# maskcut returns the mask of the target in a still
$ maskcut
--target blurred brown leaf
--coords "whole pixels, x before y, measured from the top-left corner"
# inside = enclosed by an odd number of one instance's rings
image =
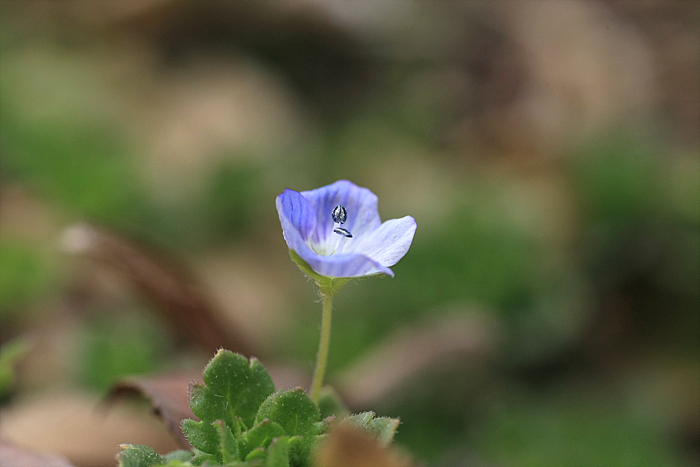
[[[23,449],[0,440],[0,466],[5,467],[75,467],[62,457],[39,453]]]
[[[497,323],[485,313],[471,312],[463,310],[459,313],[448,313],[435,319],[405,326],[394,332],[338,377],[337,386],[345,401],[351,408],[368,407],[388,398],[400,390],[405,382],[426,374],[433,368],[446,366],[457,361],[472,361],[492,351],[498,343],[501,331]]]
[[[206,352],[212,354],[222,347],[247,355],[252,355],[252,349],[240,330],[232,328],[231,324],[222,320],[222,315],[210,301],[204,289],[185,266],[178,264],[165,254],[158,253],[154,246],[130,239],[123,235],[86,224],[72,226],[65,230],[62,239],[63,248],[67,252],[83,256],[103,264],[122,275],[139,294],[143,296],[180,335],[195,343]]]
[[[317,453],[316,462],[317,467],[411,467],[411,463],[395,449],[382,447],[378,442],[353,428],[340,425],[328,437]]]
[[[180,427],[182,419],[198,419],[190,410],[188,398],[188,388],[190,383],[197,380],[201,381],[200,373],[178,373],[154,377],[142,378],[134,377],[122,380],[114,386],[106,399],[106,403],[111,405],[116,399],[136,395],[146,398],[150,401],[153,413],[163,420],[180,447],[187,449],[192,447],[184,435]]]
[[[58,453],[79,467],[115,466],[114,458],[119,443],[141,444],[150,446],[158,452],[170,452],[178,447],[165,427],[151,416],[125,404],[103,414],[95,412],[100,402],[94,395],[74,390],[69,392],[65,391],[52,391],[29,397],[15,399],[10,405],[3,407],[0,413],[2,436],[5,441],[40,452]],[[6,463],[0,459],[0,466],[6,467]]]

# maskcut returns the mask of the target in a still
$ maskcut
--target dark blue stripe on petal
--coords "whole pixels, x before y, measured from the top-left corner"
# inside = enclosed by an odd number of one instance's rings
[[[316,213],[311,205],[300,193],[289,189],[287,189],[277,197],[277,209],[281,219],[283,215],[290,222],[292,227],[296,229],[304,240],[307,240],[313,231],[316,225]]]

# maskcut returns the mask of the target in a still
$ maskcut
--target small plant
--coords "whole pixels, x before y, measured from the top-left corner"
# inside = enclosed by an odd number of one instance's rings
[[[397,419],[378,417],[372,412],[350,415],[333,390],[322,387],[330,344],[332,297],[351,279],[384,274],[394,276],[390,268],[406,254],[411,244],[416,228],[415,220],[409,216],[382,223],[377,212],[377,197],[369,190],[342,180],[331,185],[307,192],[285,191],[277,197],[276,205],[290,254],[301,270],[315,281],[323,303],[321,336],[310,396],[301,388],[288,389],[275,392],[274,384],[268,372],[258,360],[220,349],[207,365],[203,374],[204,384],[192,384],[189,396],[191,410],[200,420],[183,420],[182,430],[194,449],[177,451],[161,456],[149,447],[137,445],[121,445],[122,450],[118,457],[119,467],[182,467],[186,466],[233,467],[311,467],[314,450],[321,440],[339,423],[357,428],[384,445],[390,443],[399,424]]]

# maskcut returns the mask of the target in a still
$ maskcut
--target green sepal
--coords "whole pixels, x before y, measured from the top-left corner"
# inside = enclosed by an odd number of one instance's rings
[[[289,250],[291,259],[295,262],[302,272],[313,279],[317,285],[321,294],[328,296],[332,296],[341,290],[343,286],[349,282],[352,278],[335,277],[325,276],[316,273],[306,261],[297,254],[294,250]]]
[[[274,440],[268,449],[268,454],[265,467],[290,467],[290,454],[289,437],[278,437]]]
[[[218,419],[222,420],[230,427],[234,427],[236,417],[240,418],[246,428],[252,426],[254,420],[260,404],[274,391],[274,384],[268,372],[258,360],[254,358],[249,360],[242,356],[222,349],[210,360],[203,373],[204,385],[194,384],[190,390],[190,406],[194,414],[204,421],[212,423]]]
[[[120,467],[150,467],[165,463],[165,459],[151,448],[147,446],[128,444],[123,444],[118,446],[123,450],[117,455],[118,465]]]
[[[388,445],[393,439],[395,433],[400,423],[399,419],[394,419],[386,417],[376,417],[374,412],[369,411],[358,414],[351,415],[342,420],[341,423],[346,423],[351,425],[364,431],[375,439],[384,446]]]
[[[184,419],[181,424],[182,430],[192,446],[207,454],[213,455],[217,459],[221,459],[221,453],[219,448],[220,442],[220,435],[216,427],[209,422],[201,421],[195,421],[191,419]]]
[[[220,450],[222,462],[226,464],[240,459],[241,458],[238,451],[238,445],[233,434],[227,425],[221,420],[217,420],[214,424],[218,432],[220,440],[219,448]]]
[[[332,386],[325,386],[321,389],[318,404],[321,419],[325,419],[330,416],[334,416],[338,419],[342,419],[351,414],[338,394]]]
[[[268,448],[273,439],[285,435],[284,429],[278,424],[268,419],[265,419],[246,432],[242,434],[239,445],[240,457],[245,458],[254,449],[258,447]]]

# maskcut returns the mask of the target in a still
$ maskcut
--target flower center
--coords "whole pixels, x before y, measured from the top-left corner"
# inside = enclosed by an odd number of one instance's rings
[[[331,217],[336,225],[333,230],[334,233],[344,236],[346,238],[352,238],[351,231],[339,226],[347,221],[347,211],[345,207],[341,205],[336,205],[333,209],[331,213]]]
[[[309,245],[313,251],[320,255],[329,256],[334,254],[343,248],[346,239],[354,237],[348,229],[340,226],[347,221],[347,211],[345,207],[341,205],[336,205],[331,212],[331,217],[334,223],[333,233],[339,234],[340,238],[334,236],[328,237],[324,243],[319,245],[311,244]]]

